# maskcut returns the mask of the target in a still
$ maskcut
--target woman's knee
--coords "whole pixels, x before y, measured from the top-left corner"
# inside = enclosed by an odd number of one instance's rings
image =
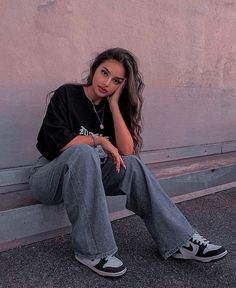
[[[77,169],[80,167],[92,166],[93,167],[100,167],[100,159],[94,148],[86,144],[77,144],[79,145],[74,145],[64,151],[59,157],[57,161],[64,163],[66,168],[68,169],[73,168]]]
[[[136,171],[137,172],[142,170],[145,169],[145,166],[143,162],[135,155],[130,155],[128,156],[122,156],[122,158],[125,164],[126,168],[132,171]]]
[[[143,165],[143,164],[139,158],[135,155],[129,155],[127,156],[122,156],[122,158],[127,168],[128,167],[136,167],[142,165]]]
[[[64,157],[69,158],[77,159],[77,158],[81,159],[82,158],[89,158],[91,157],[98,158],[98,156],[94,148],[87,144],[76,144],[66,149],[62,154]]]

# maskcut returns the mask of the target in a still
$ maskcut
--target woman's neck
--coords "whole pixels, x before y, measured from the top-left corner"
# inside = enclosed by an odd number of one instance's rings
[[[85,94],[88,99],[94,104],[97,105],[102,101],[101,97],[97,96],[95,93],[92,85],[88,86],[84,86],[84,88],[83,86]]]

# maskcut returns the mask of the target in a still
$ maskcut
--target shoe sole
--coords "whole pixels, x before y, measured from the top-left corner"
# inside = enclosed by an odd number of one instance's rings
[[[76,257],[76,256],[75,254],[75,259],[80,263],[87,267],[96,273],[101,276],[108,277],[119,277],[123,275],[127,272],[127,268],[125,267],[126,268],[121,271],[117,272],[110,272],[99,270],[92,266],[89,266],[80,259]]]
[[[178,254],[174,256],[172,256],[172,258],[180,260],[189,260],[205,263],[209,263],[218,261],[222,259],[227,256],[228,252],[226,251],[224,251],[224,252],[218,255],[206,258],[202,257],[192,256],[188,256],[190,257],[186,256],[185,259],[180,253],[178,256]]]
[[[98,270],[96,268],[87,266],[87,265],[84,266],[86,266],[89,268],[99,275],[105,277],[119,277],[123,275],[127,272],[127,268],[126,268],[121,271],[113,273],[104,271]]]

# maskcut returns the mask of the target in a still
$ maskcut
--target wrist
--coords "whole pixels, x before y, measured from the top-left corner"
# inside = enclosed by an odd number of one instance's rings
[[[91,137],[93,142],[91,143],[93,143],[93,147],[97,147],[98,143],[99,145],[97,138],[99,137],[94,134],[90,134],[90,138]]]
[[[97,136],[97,140],[96,138],[97,142],[98,145],[103,145],[107,139],[105,137],[101,136]]]
[[[112,112],[119,111],[119,106],[117,102],[113,102],[113,104],[111,101],[110,106],[111,113]]]

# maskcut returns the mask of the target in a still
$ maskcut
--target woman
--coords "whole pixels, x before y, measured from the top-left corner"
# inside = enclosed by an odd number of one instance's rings
[[[32,193],[35,198],[46,204],[56,204],[64,201],[65,207],[72,226],[72,239],[76,259],[100,275],[114,277],[123,275],[127,269],[121,261],[113,255],[118,251],[114,238],[110,222],[106,199],[106,195],[126,194],[127,198],[126,207],[141,217],[154,240],[161,255],[166,259],[171,256],[178,259],[191,259],[203,262],[209,262],[219,260],[228,253],[223,247],[212,244],[197,233],[178,209],[170,200],[160,186],[155,177],[140,160],[137,156],[142,145],[141,128],[142,91],[144,87],[135,56],[125,49],[114,48],[109,49],[98,55],[91,65],[90,72],[85,85],[66,84],[62,86],[55,91],[51,99],[38,136],[37,148],[42,155],[34,165],[31,173],[30,182]]]

